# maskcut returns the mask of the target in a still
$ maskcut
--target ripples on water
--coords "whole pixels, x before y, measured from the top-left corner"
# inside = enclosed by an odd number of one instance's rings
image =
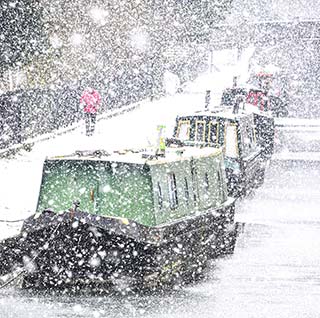
[[[206,278],[199,282],[177,290],[155,293],[150,295],[112,296],[85,296],[75,297],[46,295],[13,289],[0,290],[0,318],[61,317],[67,318],[76,317],[217,317],[281,317],[286,318],[317,317],[320,310],[320,189],[320,165],[304,166],[272,165],[269,170],[265,183],[258,191],[238,204],[237,220],[245,225],[238,239],[235,253],[228,257],[212,262]]]

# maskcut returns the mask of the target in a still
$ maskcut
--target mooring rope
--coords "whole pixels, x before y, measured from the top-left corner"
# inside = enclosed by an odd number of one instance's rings
[[[47,249],[41,248],[38,254],[37,254],[19,271],[17,275],[14,274],[16,273],[12,273],[13,277],[4,283],[5,284],[0,285],[0,289],[2,289],[6,287],[16,280],[22,275],[26,272],[26,267],[31,264],[40,256],[43,251],[48,251],[49,249],[49,245]],[[60,222],[55,228],[50,235],[50,238],[47,243],[49,244],[54,238],[54,235],[57,231],[61,224]]]
[[[3,223],[14,223],[21,222],[25,221],[25,219],[11,220],[6,220],[0,219],[0,222]]]

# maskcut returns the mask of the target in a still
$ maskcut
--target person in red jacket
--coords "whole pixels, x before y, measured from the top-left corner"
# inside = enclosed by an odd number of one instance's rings
[[[83,107],[83,110],[85,115],[86,131],[86,135],[88,136],[92,136],[94,132],[95,128],[97,111],[101,101],[101,97],[99,93],[95,90],[89,87],[87,88],[86,88],[82,95],[80,99],[80,103]]]

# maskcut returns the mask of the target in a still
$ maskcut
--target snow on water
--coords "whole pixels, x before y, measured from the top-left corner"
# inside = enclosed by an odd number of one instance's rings
[[[210,273],[210,279],[189,289],[190,295],[188,299],[191,303],[196,298],[202,305],[197,305],[195,300],[191,306],[200,317],[210,317],[210,313],[214,312],[214,317],[292,317],[296,318],[317,316],[319,309],[318,301],[320,294],[320,278],[318,269],[320,260],[319,246],[320,242],[320,197],[319,193],[320,179],[320,164],[311,165],[298,163],[276,163],[270,165],[264,185],[249,197],[239,202],[237,209],[236,219],[240,222],[245,222],[243,232],[238,239],[234,254],[228,258],[216,261]],[[180,317],[178,313],[172,317]],[[188,313],[185,317],[192,317]]]
[[[315,222],[320,222],[320,190],[320,162],[315,162],[311,163],[300,161],[274,161],[267,171],[264,185],[253,193],[251,197],[250,196],[239,202],[237,217],[237,221],[261,224],[278,224],[303,223],[307,224]]]

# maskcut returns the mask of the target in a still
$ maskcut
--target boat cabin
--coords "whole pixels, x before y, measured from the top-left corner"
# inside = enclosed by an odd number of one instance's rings
[[[77,200],[80,204],[79,209],[95,215],[119,217],[131,219],[146,226],[154,226],[162,224],[188,216],[198,212],[221,207],[227,199],[227,189],[223,164],[222,150],[214,148],[198,149],[194,147],[185,147],[181,148],[167,149],[165,157],[144,156],[140,153],[129,152],[96,157],[88,155],[80,156],[76,155],[64,157],[49,158],[45,160],[37,209],[38,213],[48,209],[58,212],[62,212],[71,208]]]
[[[257,142],[256,138],[254,118],[253,114],[243,113],[234,114],[231,112],[224,111],[222,112],[201,112],[187,116],[178,116],[176,120],[176,125],[174,131],[174,138],[170,141],[201,147],[222,147],[225,159],[224,161],[228,180],[228,189],[230,194],[237,195],[246,190],[250,185],[255,184],[264,176],[264,163],[261,148]]]

